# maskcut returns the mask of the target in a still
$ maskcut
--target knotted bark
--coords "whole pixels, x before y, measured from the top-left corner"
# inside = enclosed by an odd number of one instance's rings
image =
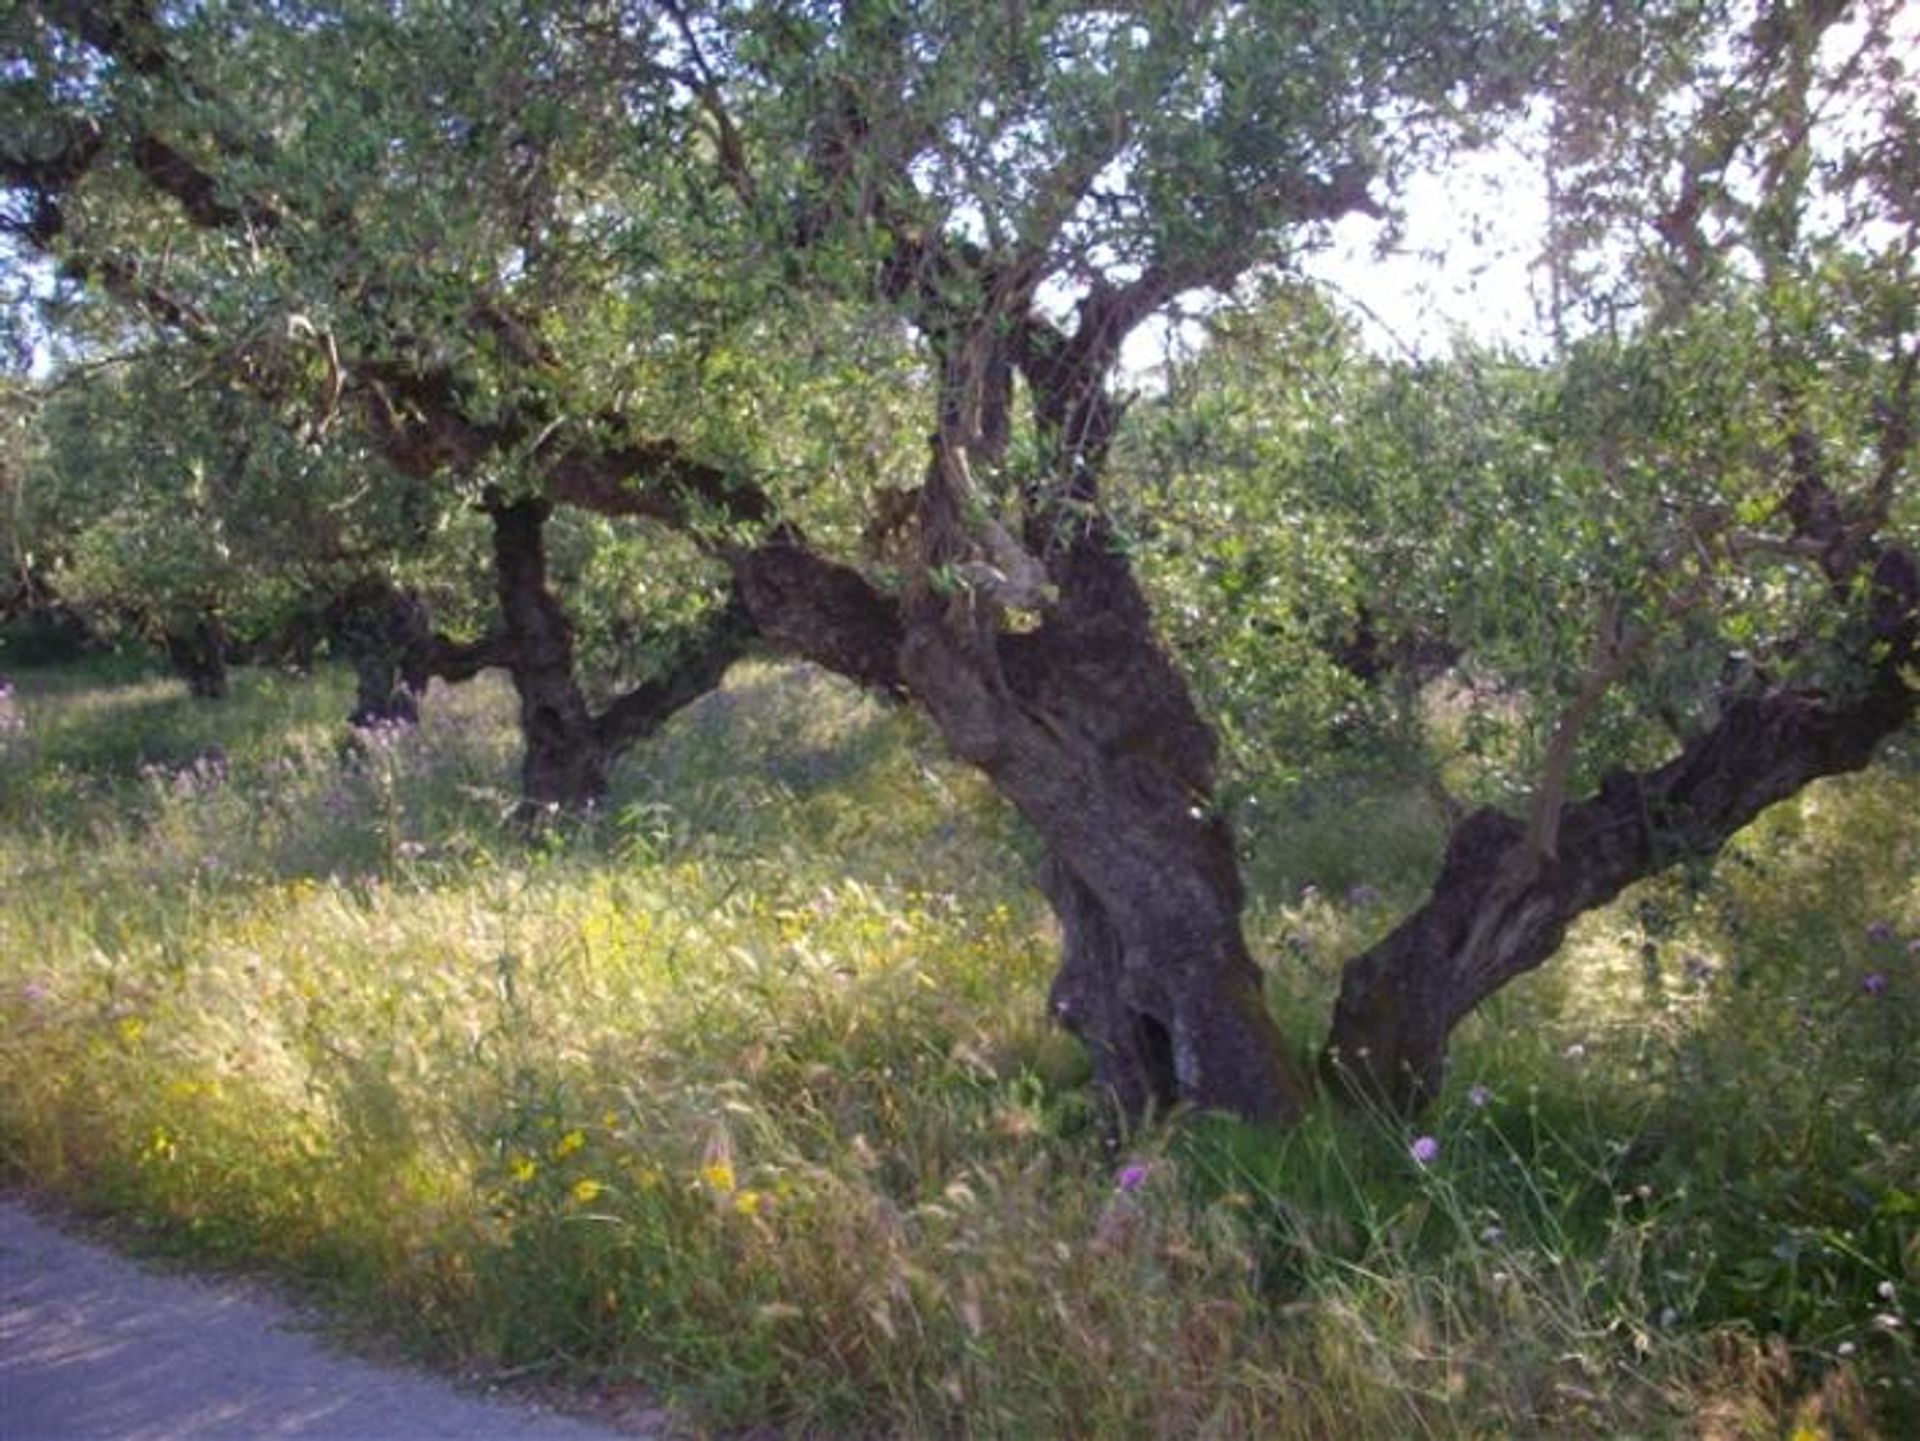
[[[1000,629],[995,607],[976,608],[969,592],[943,597],[923,589],[906,603],[900,673],[958,756],[980,768],[1044,838],[1048,850],[1040,880],[1062,928],[1062,962],[1051,993],[1052,1013],[1089,1049],[1099,1086],[1129,1119],[1182,1104],[1279,1124],[1295,1120],[1308,1092],[1264,1003],[1261,975],[1245,946],[1240,919],[1244,895],[1230,832],[1213,810],[1215,743],[1177,672],[1151,634],[1149,613],[1124,561],[1097,520],[1075,542],[1058,550],[1049,569],[1060,593],[1039,628],[1023,634]]]

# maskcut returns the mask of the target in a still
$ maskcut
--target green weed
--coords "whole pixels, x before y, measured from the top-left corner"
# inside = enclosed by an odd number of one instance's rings
[[[527,844],[512,822],[511,696],[490,682],[431,695],[419,730],[346,740],[346,680],[240,674],[232,702],[189,703],[169,681],[95,671],[20,675],[0,773],[0,1168],[10,1180],[146,1223],[174,1249],[289,1276],[423,1355],[508,1377],[649,1383],[703,1425],[774,1422],[802,1434],[1009,1436],[1896,1435],[1917,1425],[1911,1329],[1920,1287],[1920,1090],[1911,1064],[1920,1009],[1920,777],[1897,766],[1823,786],[1749,830],[1716,868],[1647,885],[1583,925],[1553,965],[1511,988],[1462,1031],[1450,1095],[1417,1129],[1326,1109],[1284,1137],[1194,1117],[1108,1143],[1077,1050],[1044,1021],[1053,936],[1029,882],[1030,844],[1000,806],[911,719],[803,670],[747,666],[623,766],[607,811]],[[1342,959],[1418,898],[1436,830],[1415,790],[1380,776],[1366,804],[1301,801],[1282,850],[1257,863],[1253,930],[1290,1032],[1315,1041]]]

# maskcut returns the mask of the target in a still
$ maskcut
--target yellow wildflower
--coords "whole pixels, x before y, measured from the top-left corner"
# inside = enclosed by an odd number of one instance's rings
[[[509,1173],[515,1181],[522,1183],[530,1182],[538,1170],[537,1163],[529,1156],[517,1156],[509,1164]]]
[[[576,1129],[568,1131],[553,1148],[555,1160],[563,1159],[583,1149],[586,1144],[586,1136],[582,1130]]]
[[[740,1215],[753,1216],[759,1212],[763,1199],[760,1193],[752,1190],[744,1190],[737,1193],[733,1199],[734,1208]]]
[[[572,1188],[572,1195],[575,1202],[581,1204],[589,1203],[599,1196],[605,1188],[600,1182],[589,1179],[583,1179],[576,1182]]]
[[[731,1192],[735,1190],[736,1184],[735,1172],[730,1162],[723,1159],[708,1162],[701,1171],[701,1177],[710,1187],[723,1192]]]

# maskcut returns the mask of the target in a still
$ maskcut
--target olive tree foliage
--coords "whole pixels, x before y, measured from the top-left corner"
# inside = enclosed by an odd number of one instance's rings
[[[913,328],[934,379],[922,467],[875,500],[892,533],[893,572],[850,581],[845,561],[798,542],[738,568],[761,629],[789,648],[907,689],[962,758],[980,767],[1033,825],[1047,850],[1042,881],[1063,928],[1063,965],[1052,992],[1053,1012],[1089,1045],[1100,1082],[1129,1113],[1182,1101],[1280,1121],[1300,1112],[1307,1085],[1280,1043],[1240,927],[1242,888],[1231,834],[1215,803],[1215,738],[1164,648],[1102,496],[1124,404],[1115,382],[1125,338],[1183,296],[1231,291],[1249,272],[1300,251],[1344,215],[1386,208],[1398,174],[1524,89],[1537,52],[1518,6],[1010,5],[979,13],[905,4],[708,6],[677,10],[725,182],[796,280],[826,295],[879,305]]]
[[[1117,522],[1163,624],[1222,740],[1229,794],[1240,802],[1350,770],[1419,763],[1419,688],[1457,657],[1446,583],[1426,564],[1435,532],[1410,507],[1428,508],[1418,470],[1429,459],[1384,412],[1397,367],[1369,352],[1356,326],[1304,282],[1276,277],[1206,318],[1204,346],[1165,367],[1162,388],[1134,404],[1116,450],[1114,500]],[[1450,408],[1431,392],[1424,397],[1430,419]],[[1241,814],[1242,846],[1254,843],[1253,817]],[[1474,430],[1496,444],[1481,414]]]
[[[60,269],[54,309],[131,320],[195,351],[194,364],[256,394],[310,445],[367,446],[428,493],[444,517],[474,506],[491,518],[498,626],[472,646],[434,659],[463,674],[479,664],[506,664],[521,692],[529,801],[577,806],[604,794],[608,762],[745,643],[737,609],[718,602],[726,572],[676,553],[666,567],[703,587],[709,602],[660,681],[590,707],[575,669],[575,632],[632,632],[632,614],[569,615],[549,564],[546,529],[554,502],[694,532],[708,555],[730,524],[766,517],[766,496],[752,472],[807,474],[789,489],[798,510],[831,518],[886,446],[885,407],[863,394],[851,425],[847,355],[868,359],[876,376],[901,352],[898,333],[815,307],[803,315],[769,302],[778,290],[711,281],[742,237],[705,222],[706,203],[687,166],[657,163],[682,145],[670,103],[678,83],[654,56],[656,17],[607,6],[496,4],[462,9],[369,5],[156,7],[136,2],[28,4],[9,21],[22,56],[7,84],[9,231]],[[594,574],[580,543],[597,534],[617,549],[647,543],[576,523],[566,546],[573,572]],[[747,383],[766,368],[786,372],[780,385]],[[663,613],[691,617],[683,593]]]
[[[1849,85],[1838,5],[1418,3],[1021,3],[966,8],[918,0],[678,0],[621,6],[152,4],[38,0],[16,12],[22,56],[4,87],[8,228],[83,291],[209,353],[317,438],[354,429],[402,473],[484,510],[536,799],[592,797],[633,707],[590,708],[577,677],[573,624],[550,583],[556,504],[677,529],[730,578],[735,605],[771,643],[912,699],[1035,827],[1064,948],[1052,1009],[1090,1048],[1099,1082],[1127,1113],[1183,1102],[1281,1122],[1300,1113],[1310,1085],[1275,1029],[1239,920],[1244,888],[1218,789],[1218,739],[1161,635],[1108,490],[1126,411],[1121,346],[1145,322],[1197,297],[1232,297],[1359,212],[1391,213],[1401,177],[1446,149],[1544,106],[1556,149],[1556,271],[1570,350],[1552,376],[1483,363],[1356,375],[1349,383],[1369,438],[1345,448],[1341,415],[1265,454],[1309,534],[1257,561],[1272,573],[1321,566],[1367,613],[1460,633],[1493,666],[1533,666],[1542,722],[1524,818],[1482,808],[1457,827],[1430,901],[1348,972],[1333,1030],[1334,1074],[1396,1104],[1417,1104],[1439,1084],[1450,1029],[1500,983],[1549,957],[1571,916],[1682,854],[1709,854],[1738,823],[1815,776],[1861,763],[1911,715],[1911,559],[1851,504],[1850,463],[1892,477],[1867,496],[1902,492],[1913,398],[1907,332],[1856,336],[1870,376],[1826,355],[1820,325],[1783,326],[1777,296],[1823,293],[1814,258],[1873,269],[1858,223],[1808,229],[1814,195],[1862,194],[1893,217],[1903,118],[1892,49],[1877,50],[1874,124],[1821,150],[1823,93]],[[1727,586],[1777,596],[1757,567],[1796,559],[1848,621],[1828,628],[1859,687],[1819,690],[1784,671],[1675,713],[1678,753],[1635,752],[1587,795],[1624,681]],[[1698,409],[1682,337],[1710,347],[1756,286],[1773,390],[1768,431]],[[1796,468],[1783,504],[1679,524],[1669,476],[1762,475],[1782,452]],[[1420,600],[1377,582],[1380,557],[1437,580]],[[1228,585],[1253,573],[1244,555],[1192,578]],[[1189,500],[1173,454],[1162,494]],[[1213,598],[1157,592],[1203,615]],[[1798,609],[1744,607],[1784,627]]]
[[[25,478],[38,453],[38,397],[32,386],[10,376],[0,379],[0,625],[12,625],[16,620],[44,612],[50,597],[43,577],[47,559],[35,547],[37,513]]]
[[[220,383],[210,391],[185,355],[163,350],[90,371],[50,391],[39,408],[39,459],[24,475],[51,587],[104,631],[127,631],[167,648],[198,692],[218,693],[228,652],[269,652],[283,644],[309,653],[327,638],[321,615],[339,596],[374,577],[415,572],[437,541],[448,563],[461,554],[439,534],[448,522],[374,456],[354,446],[307,447],[246,391]]]

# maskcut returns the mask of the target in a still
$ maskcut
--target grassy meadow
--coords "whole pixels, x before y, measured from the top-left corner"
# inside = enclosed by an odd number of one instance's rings
[[[347,741],[348,678],[239,671],[231,701],[190,702],[179,684],[116,661],[16,673],[0,709],[0,1181],[127,1224],[156,1249],[282,1276],[365,1331],[465,1374],[590,1389],[642,1384],[667,1399],[694,1434],[763,1424],[815,1436],[1358,1438],[1501,1436],[1920,1436],[1920,747],[1770,812],[1712,867],[1643,886],[1585,922],[1553,965],[1509,989],[1462,1031],[1448,1098],[1415,1129],[1326,1109],[1284,1137],[1194,1118],[1108,1143],[1076,1047],[1044,1018],[1053,942],[1019,824],[918,722],[801,668],[747,665],[626,762],[606,814],[526,840],[508,820],[515,762],[511,693],[491,679],[430,696],[420,728]],[[1420,900],[1442,831],[1411,781],[1350,778],[1264,799],[1288,823],[1249,857],[1251,928],[1277,1010],[1304,1047],[1324,1028],[1341,962]]]

